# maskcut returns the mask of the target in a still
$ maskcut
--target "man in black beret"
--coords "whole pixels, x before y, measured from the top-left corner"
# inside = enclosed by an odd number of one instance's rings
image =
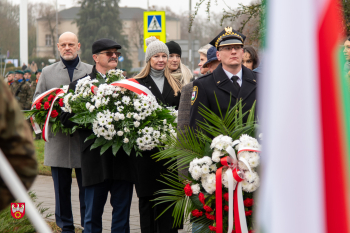
[[[81,157],[82,185],[85,189],[86,213],[85,211],[84,233],[97,232],[102,232],[102,216],[109,191],[111,196],[110,202],[113,208],[111,232],[130,232],[129,220],[133,189],[133,185],[131,178],[131,172],[128,165],[129,161],[129,157],[123,150],[119,150],[116,156],[113,155],[111,147],[102,155],[100,155],[100,148],[89,150],[95,139],[89,140],[85,142],[85,139],[93,133],[92,129],[82,128],[84,129],[77,129],[80,137]],[[99,39],[93,43],[92,48],[93,57],[95,64],[90,75],[91,79],[95,79],[98,73],[103,77],[106,77],[106,73],[112,69],[116,69],[120,53],[118,50],[122,48],[117,42],[109,39]],[[62,123],[67,127],[74,127],[75,123],[68,121],[75,113],[62,113],[60,117]],[[78,80],[69,85],[69,89],[74,90]]]
[[[216,97],[220,105],[221,112],[225,117],[231,97],[231,108],[240,100],[242,100],[243,112],[249,111],[256,99],[256,81],[257,77],[255,73],[242,65],[243,53],[244,55],[243,48],[245,37],[244,35],[234,30],[230,27],[227,27],[209,43],[217,48],[217,57],[221,64],[211,73],[199,78],[193,82],[193,90],[191,100],[192,108],[191,106],[190,123],[190,127],[196,127],[198,121],[203,121],[203,118],[198,111],[198,108],[202,106],[202,104],[210,109],[219,116],[221,115],[216,102]],[[247,117],[243,120],[246,121]]]

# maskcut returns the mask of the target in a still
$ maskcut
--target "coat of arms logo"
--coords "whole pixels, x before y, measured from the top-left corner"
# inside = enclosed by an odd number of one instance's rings
[[[20,219],[24,216],[25,212],[25,203],[11,203],[11,213],[12,217],[16,219]]]

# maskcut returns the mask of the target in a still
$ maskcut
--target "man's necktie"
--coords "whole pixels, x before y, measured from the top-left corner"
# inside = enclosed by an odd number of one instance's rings
[[[237,90],[240,90],[240,86],[237,81],[239,78],[238,76],[232,76],[231,79],[232,80],[234,85],[239,89]]]

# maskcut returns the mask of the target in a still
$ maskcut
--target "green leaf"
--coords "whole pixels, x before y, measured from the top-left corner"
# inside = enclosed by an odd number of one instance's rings
[[[78,129],[82,127],[79,126],[75,125],[71,130],[71,134],[72,134]]]
[[[100,138],[97,138],[90,148],[90,150],[94,149],[103,145],[108,141],[102,137],[98,137]]]
[[[204,154],[202,155],[211,157],[212,155],[212,149],[210,147],[210,143],[208,142],[206,142],[204,150]]]
[[[117,140],[114,140],[114,144],[112,146],[112,151],[114,156],[116,156],[117,153],[122,145],[123,142],[122,142],[121,138],[118,137]]]
[[[101,76],[98,72],[96,78],[98,81],[97,86],[99,86],[101,84],[105,84],[105,79],[101,77]]]
[[[107,143],[103,145],[101,149],[100,154],[101,155],[109,148],[112,146],[113,142],[113,140],[109,140],[108,142],[107,140]]]
[[[130,156],[131,151],[133,146],[132,143],[124,143],[123,146],[124,151]]]
[[[97,138],[98,137],[94,134],[92,134],[84,140],[84,143],[91,139]],[[73,128],[74,128],[74,127],[73,126]]]
[[[195,207],[199,210],[201,210],[203,208],[203,204],[200,202],[199,197],[198,195],[193,195],[191,196],[190,197],[190,198]]]
[[[82,112],[78,114],[76,114],[72,117],[69,120],[73,122],[78,124],[82,124],[93,123],[93,121],[95,117],[94,115],[93,115],[88,111],[84,112]]]
[[[57,118],[58,117],[54,118],[50,117],[49,120],[50,123],[52,123],[56,122]]]
[[[139,128],[141,128],[141,129],[148,125],[150,122],[151,124],[151,121],[147,121],[143,123]]]
[[[34,109],[32,110],[22,110],[22,111],[24,114],[26,119],[29,119],[33,114],[37,112],[38,111]]]

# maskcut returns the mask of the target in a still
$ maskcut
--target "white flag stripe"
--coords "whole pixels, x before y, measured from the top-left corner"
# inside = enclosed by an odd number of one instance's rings
[[[315,0],[268,0],[267,5],[267,28],[263,75],[260,79],[259,100],[259,114],[262,125],[263,139],[261,186],[259,194],[259,208],[258,218],[261,232],[276,233],[303,233],[316,232],[321,233],[325,232],[323,187],[322,158],[320,119],[320,112],[318,99],[317,30],[317,20],[321,8],[316,9]]]

